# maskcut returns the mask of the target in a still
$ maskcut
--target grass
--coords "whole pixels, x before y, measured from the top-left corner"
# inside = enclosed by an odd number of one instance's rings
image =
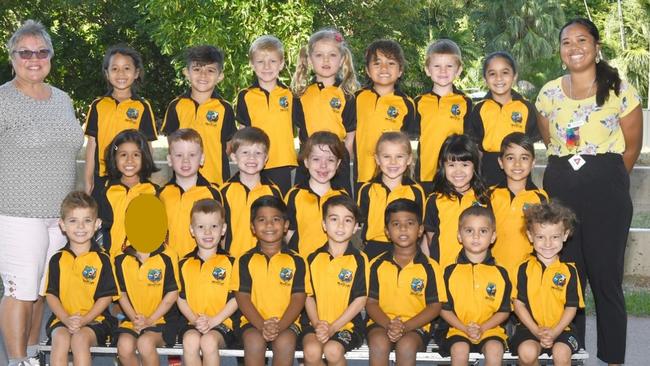
[[[629,316],[650,317],[650,289],[630,288],[626,288],[624,291],[627,312]],[[595,308],[593,296],[590,289],[587,289],[585,296],[586,311],[588,315],[595,315]]]

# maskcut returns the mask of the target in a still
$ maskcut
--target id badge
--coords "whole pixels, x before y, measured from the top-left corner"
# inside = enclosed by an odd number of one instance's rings
[[[574,121],[570,123],[567,125],[567,129],[576,129],[581,127],[587,122],[583,120],[578,120],[580,121]]]
[[[586,161],[582,158],[580,154],[576,154],[569,158],[569,162],[572,167],[574,171],[578,171],[580,168],[586,164]]]

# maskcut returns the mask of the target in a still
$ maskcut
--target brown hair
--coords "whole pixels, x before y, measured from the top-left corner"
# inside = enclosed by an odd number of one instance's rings
[[[270,140],[268,136],[264,131],[259,128],[255,127],[246,127],[239,130],[233,135],[231,142],[231,150],[234,154],[238,149],[238,148],[244,145],[248,145],[259,144],[264,146],[268,152],[270,145]]]
[[[475,206],[471,206],[467,208],[460,214],[458,222],[459,229],[466,218],[470,216],[484,217],[488,219],[491,228],[495,231],[496,225],[496,220],[492,209],[477,205]]]
[[[309,156],[314,148],[319,145],[323,145],[328,146],[333,155],[338,159],[342,161],[345,156],[345,147],[338,137],[338,136],[331,132],[327,131],[318,131],[311,135],[301,147],[299,155],[299,161],[303,162],[309,158]]]
[[[195,214],[200,213],[207,214],[218,213],[221,219],[225,221],[225,210],[221,204],[217,201],[213,199],[202,199],[195,202],[192,207],[190,215],[192,223]]]
[[[170,150],[173,143],[181,141],[190,142],[195,143],[199,145],[203,152],[203,143],[202,139],[200,135],[196,130],[189,128],[185,128],[183,129],[179,129],[167,136],[168,146]]]
[[[249,49],[248,53],[249,61],[252,61],[253,57],[256,52],[263,51],[270,51],[277,52],[284,61],[284,47],[281,41],[276,37],[272,35],[263,35],[254,40]]]
[[[554,224],[563,223],[564,229],[572,233],[574,229],[577,219],[575,213],[569,208],[556,200],[548,202],[545,202],[528,207],[524,212],[526,228],[531,233],[534,224]]]
[[[402,132],[396,131],[389,131],[383,133],[378,140],[375,146],[375,155],[379,155],[380,149],[380,145],[386,142],[394,143],[403,145],[406,149],[409,156],[413,156],[412,147],[408,135]],[[412,178],[412,166],[409,166],[404,174],[410,178]],[[375,176],[381,175],[381,172],[378,167],[376,167]]]
[[[433,55],[437,54],[446,55],[450,55],[455,56],[459,66],[463,65],[462,64],[462,58],[461,51],[458,45],[452,40],[443,38],[435,41],[430,44],[427,49],[426,53],[425,66],[428,66],[430,62]]]
[[[61,204],[60,211],[60,215],[61,219],[65,219],[70,212],[75,209],[80,208],[88,208],[92,210],[95,217],[97,217],[98,213],[98,205],[96,201],[89,195],[82,191],[74,191],[67,194]]]

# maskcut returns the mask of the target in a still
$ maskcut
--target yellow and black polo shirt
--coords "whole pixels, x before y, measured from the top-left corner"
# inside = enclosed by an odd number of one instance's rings
[[[529,177],[525,190],[515,194],[508,189],[507,184],[503,183],[494,187],[491,194],[491,204],[496,220],[496,229],[497,239],[491,250],[496,262],[507,269],[510,275],[514,279],[519,265],[533,253],[533,247],[526,234],[526,227],[524,215],[525,210],[531,205],[542,203],[548,201],[548,196],[545,191],[536,187]]]
[[[118,255],[115,260],[115,270],[120,292],[126,294],[136,313],[149,317],[159,306],[164,296],[168,293],[178,290],[178,280],[174,271],[178,267],[174,255],[167,251],[162,246],[148,256],[144,262],[140,262],[133,247],[127,247],[122,254]],[[126,320],[119,324],[120,328],[134,329],[131,320]],[[163,324],[167,321],[167,314],[154,322],[156,325]]]
[[[399,317],[405,322],[424,310],[428,304],[446,301],[446,292],[441,269],[437,262],[418,251],[411,263],[402,268],[393,260],[393,249],[375,258],[370,264],[369,297],[379,301],[379,306],[386,315],[391,319]],[[430,331],[430,323],[421,328]],[[369,325],[375,322],[369,319]]]
[[[470,114],[472,106],[471,99],[453,86],[453,92],[444,96],[439,96],[432,91],[418,96],[414,100],[416,111],[416,116],[412,128],[411,134],[419,137],[418,158],[415,169],[415,174],[417,182],[432,182],[436,173],[440,149],[446,138],[451,134],[464,134],[464,125]]]
[[[86,120],[85,134],[96,138],[95,161],[95,173],[102,177],[106,176],[105,155],[105,151],[117,134],[124,130],[131,129],[139,130],[150,141],[156,141],[157,135],[155,121],[151,106],[148,101],[135,95],[128,99],[121,102],[118,101],[110,95],[106,95],[93,101],[89,109]]]
[[[505,136],[514,132],[521,132],[531,137],[536,138],[538,134],[536,120],[536,110],[533,104],[524,99],[521,95],[512,90],[512,99],[509,103],[502,105],[494,100],[490,92],[486,95],[484,99],[476,105],[469,117],[466,129],[466,133],[475,138],[482,151],[496,153],[500,152],[501,143]]]
[[[489,251],[483,263],[472,263],[466,256],[464,251],[461,251],[455,264],[448,265],[444,271],[444,278],[447,294],[447,301],[442,304],[444,310],[453,311],[460,321],[464,324],[470,323],[483,324],[496,313],[501,312],[511,313],[511,298],[512,286],[506,270],[502,267],[498,266]],[[477,343],[489,337],[498,337],[506,341],[506,331],[500,326],[484,331],[479,340],[473,343]],[[447,334],[447,338],[454,336],[461,336],[469,339],[468,335],[456,328],[450,327]]]
[[[487,207],[485,204],[481,204],[475,195],[474,191],[471,189],[462,195],[454,193],[449,197],[443,194],[434,192],[428,197],[424,214],[424,223],[425,231],[433,233],[432,241],[429,245],[431,257],[438,261],[442,267],[455,263],[458,253],[463,248],[457,237],[458,231],[458,223],[460,215],[464,210],[472,206],[479,205]]]
[[[58,298],[67,314],[79,314],[84,315],[88,313],[98,299],[108,296],[113,297],[119,295],[109,256],[101,250],[97,244],[93,243],[87,253],[76,256],[68,244],[52,256],[49,262],[45,292]],[[48,329],[60,321],[53,313],[47,324]],[[106,313],[105,311],[93,320],[101,323],[105,319]]]
[[[329,245],[326,243],[308,256],[307,263],[309,270],[313,297],[317,303],[318,318],[331,324],[336,321],[356,298],[367,296],[368,289],[369,267],[367,257],[350,243],[343,255],[335,258],[329,252]],[[363,320],[360,313],[338,330],[358,331],[363,328]],[[304,316],[303,324],[309,320]]]
[[[552,328],[558,324],[566,307],[585,308],[579,277],[574,263],[568,263],[557,260],[547,267],[533,255],[526,261],[520,264],[517,275],[515,290],[512,296],[524,303],[538,326]]]
[[[294,120],[296,125],[299,129],[299,135],[300,141],[304,143],[314,132],[323,131],[328,131],[334,133],[343,141],[347,133],[355,130],[355,114],[354,103],[347,103],[354,98],[350,95],[346,95],[340,86],[341,80],[337,80],[334,85],[327,87],[322,83],[314,80],[306,89],[301,98],[296,98],[294,108]]]
[[[212,199],[222,202],[222,198],[218,189],[199,173],[196,185],[185,191],[176,183],[175,175],[171,179],[160,192],[159,196],[165,207],[168,221],[169,247],[175,251],[180,258],[182,258],[196,248],[196,243],[190,232],[191,214],[191,210],[195,202],[202,199]]]
[[[251,126],[261,128],[270,138],[270,148],[265,169],[269,169],[287,166],[297,166],[297,156],[294,145],[293,126],[293,118],[294,98],[291,90],[279,82],[276,88],[269,92],[259,86],[256,80],[252,86],[240,92],[237,99],[237,121],[244,126]]]
[[[381,96],[372,88],[364,88],[356,93],[354,101],[356,113],[355,158],[356,181],[362,183],[370,181],[375,173],[375,161],[374,157],[376,144],[383,132],[391,131],[407,131],[411,129],[412,121],[415,117],[415,109],[412,99],[397,89],[394,93]]]
[[[102,229],[104,233],[103,245],[105,250],[109,253],[111,258],[115,258],[121,252],[126,242],[126,235],[125,222],[126,210],[131,201],[140,195],[145,194],[156,195],[160,187],[149,181],[143,181],[130,188],[121,183],[119,179],[108,182],[98,203],[99,207],[99,216],[102,220]]]
[[[191,90],[173,100],[168,106],[161,130],[166,136],[181,128],[190,128],[196,130],[202,138],[205,157],[204,163],[200,170],[209,182],[221,185],[230,177],[229,162],[226,150],[226,145],[236,131],[235,116],[231,105],[220,96],[215,89],[210,99],[200,105],[191,98]]]
[[[294,293],[303,293],[312,294],[309,285],[309,276],[304,259],[295,252],[283,246],[281,251],[269,258],[262,251],[259,245],[257,245],[236,259],[234,267],[234,275],[231,281],[231,290],[250,294],[252,303],[264,320],[274,317],[281,318],[286,310]],[[249,322],[243,315],[240,320],[242,326]],[[299,318],[295,323],[299,326]]]
[[[323,220],[322,215],[322,206],[328,199],[335,196],[347,194],[344,190],[339,190],[331,189],[321,197],[310,188],[308,183],[299,183],[290,190],[285,197],[285,201],[288,209],[289,225],[289,230],[295,231],[288,244],[289,248],[297,252],[305,258],[321,246],[327,240],[327,236],[324,231],[322,225]]]
[[[277,187],[268,179],[262,177],[260,184],[255,187],[251,190],[245,185],[241,183],[238,172],[233,177],[232,176],[220,190],[223,199],[224,207],[226,214],[227,229],[224,241],[225,245],[224,249],[231,256],[236,258],[255,246],[257,241],[254,236],[251,230],[251,224],[250,211],[252,203],[258,198],[265,195],[272,195],[278,198],[282,199],[282,195]]]
[[[230,283],[233,276],[233,269],[234,259],[223,252],[219,251],[216,254],[205,261],[198,256],[198,247],[179,262],[179,268],[181,288],[179,293],[179,297],[186,300],[191,310],[196,314],[204,314],[209,317],[213,317],[221,311],[232,296],[230,289]],[[233,326],[232,319],[228,318],[222,323],[232,330]]]
[[[359,191],[357,202],[360,208],[364,220],[361,237],[365,242],[370,241],[376,241],[390,244],[390,240],[386,237],[385,230],[385,210],[389,203],[395,200],[403,198],[411,200],[417,203],[421,210],[424,205],[425,199],[422,187],[406,176],[403,177],[402,184],[391,191],[381,180],[381,176],[377,176],[370,181],[364,184]]]

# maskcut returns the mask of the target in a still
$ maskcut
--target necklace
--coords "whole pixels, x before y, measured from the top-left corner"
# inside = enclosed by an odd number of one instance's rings
[[[572,87],[572,80],[570,75],[568,75],[569,77],[569,97],[572,99],[576,99],[573,94]],[[591,94],[593,87],[596,82],[596,79],[594,79],[591,84],[589,88],[587,94],[586,92],[586,97],[589,97]]]

